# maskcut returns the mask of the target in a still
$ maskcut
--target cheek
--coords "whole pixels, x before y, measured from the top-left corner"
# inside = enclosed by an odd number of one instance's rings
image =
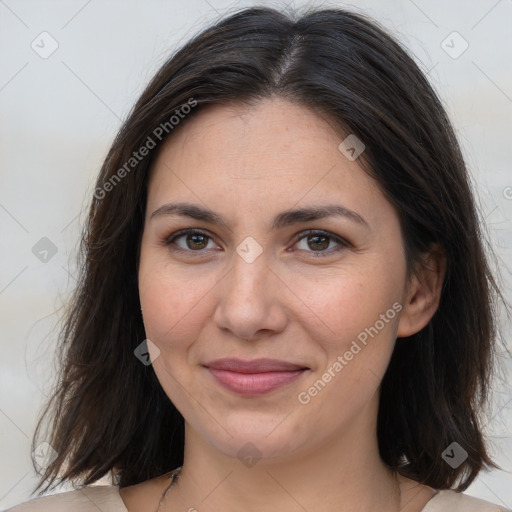
[[[210,277],[194,275],[192,268],[185,271],[174,268],[166,262],[162,263],[158,258],[150,258],[141,261],[141,266],[139,274],[139,292],[146,332],[147,337],[156,343],[162,351],[180,347],[185,341],[196,339],[196,334],[202,324],[202,318],[207,317],[208,293],[214,284]]]
[[[381,265],[373,263],[365,267],[347,266],[347,270],[333,269],[314,277],[298,273],[291,276],[294,291],[302,305],[304,313],[301,317],[305,320],[312,338],[318,340],[327,352],[346,350],[346,346],[361,333],[378,322],[378,330],[387,337],[392,337],[392,332],[396,323],[396,316],[392,310],[386,319],[385,326],[381,325],[380,315],[385,314],[400,297],[400,286],[397,279]]]
[[[309,409],[323,417],[324,413],[337,418],[339,422],[359,410],[375,393],[385,372],[393,350],[400,309],[400,274],[391,272],[388,264],[374,260],[371,264],[359,267],[351,266],[346,272],[334,271],[314,280],[303,278],[295,284],[302,287],[309,307],[315,312],[314,323],[321,326],[315,330],[312,322],[308,322],[309,335],[322,350],[324,354],[321,364],[303,389],[302,402],[310,400]]]
[[[146,335],[159,349],[159,356],[153,360],[153,369],[161,386],[169,398],[182,413],[187,415],[191,407],[190,398],[184,389],[193,389],[192,375],[188,372],[191,354],[191,348],[198,337],[203,324],[203,319],[208,318],[207,305],[207,294],[211,286],[208,279],[193,278],[189,273],[170,268],[167,263],[163,263],[157,258],[142,260],[139,275],[139,292]]]

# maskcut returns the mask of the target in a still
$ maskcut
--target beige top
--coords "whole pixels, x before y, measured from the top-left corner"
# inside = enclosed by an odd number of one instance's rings
[[[32,499],[7,510],[4,512],[129,512],[122,500],[117,486],[107,485],[94,485],[78,490],[70,491]],[[512,512],[512,510],[460,493],[450,490],[443,490],[434,495],[420,512]]]

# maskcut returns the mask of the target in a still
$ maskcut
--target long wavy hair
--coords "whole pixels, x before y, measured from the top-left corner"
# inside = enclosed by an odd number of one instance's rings
[[[56,458],[40,471],[39,494],[67,480],[75,487],[89,485],[107,474],[122,488],[165,474],[184,463],[184,419],[162,389],[151,365],[145,366],[133,353],[145,338],[138,293],[137,270],[146,203],[148,175],[160,146],[207,105],[236,101],[250,103],[274,95],[308,107],[328,117],[341,133],[354,134],[367,146],[361,163],[398,211],[410,272],[435,243],[443,249],[448,264],[438,310],[425,328],[408,338],[398,339],[381,387],[377,432],[380,454],[385,464],[407,477],[437,489],[465,490],[484,466],[497,467],[487,453],[482,434],[481,410],[487,402],[495,355],[497,287],[491,271],[470,182],[461,151],[443,106],[421,70],[400,44],[371,18],[341,9],[310,10],[300,15],[267,8],[248,8],[224,18],[195,36],[166,61],[150,82],[123,123],[100,170],[81,241],[79,259],[79,281],[69,305],[59,339],[58,361],[60,366],[53,392],[42,410],[31,448],[46,440],[56,452]],[[454,469],[440,455],[454,440],[468,452],[467,460]],[[45,423],[50,433],[43,433]]]

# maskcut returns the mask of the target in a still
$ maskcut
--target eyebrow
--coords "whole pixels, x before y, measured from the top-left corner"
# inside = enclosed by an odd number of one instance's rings
[[[367,221],[357,213],[343,206],[334,204],[315,207],[306,207],[298,209],[287,210],[280,213],[274,218],[272,225],[272,229],[277,229],[299,223],[303,222],[319,220],[329,217],[342,217],[366,227],[369,228]],[[230,230],[228,223],[218,214],[209,209],[194,204],[183,202],[177,203],[166,203],[155,210],[151,215],[151,219],[159,216],[172,215],[184,216],[209,223],[220,225]]]

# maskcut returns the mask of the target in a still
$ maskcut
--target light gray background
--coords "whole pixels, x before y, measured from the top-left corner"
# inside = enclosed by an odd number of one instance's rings
[[[177,46],[209,22],[232,9],[257,4],[230,0],[128,1],[73,0],[65,2],[0,0],[0,172],[0,255],[1,358],[0,377],[0,509],[28,499],[36,480],[30,461],[30,443],[38,410],[54,376],[53,352],[60,314],[75,280],[74,257],[86,206],[93,189],[93,182],[116,131],[150,77]],[[459,135],[496,252],[505,285],[510,289],[510,273],[505,266],[512,254],[512,142],[510,134],[512,103],[511,65],[512,59],[512,1],[366,0],[353,5],[336,2],[315,4],[344,6],[370,14],[397,35],[408,46],[439,92]],[[510,359],[503,359],[502,381],[497,381],[487,430],[492,452],[504,470],[481,474],[468,493],[512,508],[512,396],[510,392]],[[31,250],[42,237],[49,237],[58,252],[43,263]],[[51,49],[52,39],[40,34],[46,30],[58,44],[56,52],[44,59],[30,45],[34,44],[40,53]],[[510,348],[510,325],[503,321],[504,332]],[[281,2],[263,2],[259,5],[285,5]]]

